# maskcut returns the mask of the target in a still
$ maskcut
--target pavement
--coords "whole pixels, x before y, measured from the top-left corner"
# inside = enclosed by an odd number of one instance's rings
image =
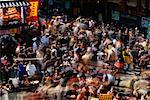
[[[123,86],[118,86],[122,83],[118,83],[120,82],[124,80],[125,80],[125,85],[126,83],[127,85],[126,80],[129,80],[134,77],[140,77],[141,70],[139,69],[141,68],[136,68],[134,69],[130,68],[127,73],[121,73],[116,76],[116,80],[114,85],[114,89],[121,93],[126,94],[131,94],[132,92],[132,91],[129,87]],[[5,99],[0,99],[1,100],[24,100],[23,97],[25,97],[27,94],[27,92],[20,92],[18,93],[9,93],[8,95],[9,99],[7,99],[7,94],[5,95]],[[53,100],[56,100],[53,98],[54,96],[53,94],[52,96]]]

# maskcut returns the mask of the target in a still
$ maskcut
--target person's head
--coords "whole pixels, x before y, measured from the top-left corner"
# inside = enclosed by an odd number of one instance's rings
[[[83,73],[78,74],[77,76],[79,80],[86,77],[85,76]]]
[[[89,46],[87,49],[87,52],[91,52],[92,50],[91,46],[90,48]]]
[[[112,47],[112,45],[108,45],[108,49],[111,49]]]
[[[119,62],[122,62],[122,59],[120,58],[119,57],[117,61]]]
[[[120,100],[122,98],[122,94],[121,93],[117,93],[116,95],[116,99]]]
[[[79,85],[75,83],[72,84],[72,89],[75,90],[79,89]]]
[[[10,81],[9,79],[8,83],[11,84],[13,84],[11,79]]]
[[[28,75],[24,75],[23,78],[24,80],[28,79]]]
[[[32,64],[31,60],[30,62],[29,60],[28,64]]]
[[[87,85],[86,84],[83,88],[84,93],[85,92],[89,92],[89,86]]]
[[[147,96],[150,98],[150,91],[148,91],[146,95]]]
[[[48,73],[47,71],[45,74],[46,77],[49,77],[50,75],[49,71]]]
[[[3,85],[1,81],[0,80],[0,89]]]

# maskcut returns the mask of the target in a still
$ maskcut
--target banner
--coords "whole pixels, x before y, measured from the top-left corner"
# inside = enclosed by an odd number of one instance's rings
[[[19,8],[12,7],[14,8],[4,8],[3,11],[3,25],[11,25],[21,23],[21,9]]]
[[[99,100],[112,100],[113,98],[112,99],[112,94],[100,94],[99,96]]]
[[[38,12],[39,0],[29,0],[30,6],[27,13],[28,13],[27,20],[27,22],[32,21],[37,21],[38,19]]]

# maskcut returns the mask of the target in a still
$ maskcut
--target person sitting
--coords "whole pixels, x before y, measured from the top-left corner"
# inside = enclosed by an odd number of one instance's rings
[[[15,88],[12,82],[12,80],[9,80],[8,84],[6,84],[7,89],[8,87],[9,92],[14,92]]]
[[[27,64],[26,68],[27,74],[30,76],[28,77],[32,77],[35,73],[37,70],[36,65],[35,67],[35,63],[34,65],[31,61]]]
[[[52,80],[52,76],[51,78],[50,73],[47,72],[44,77],[42,81],[43,85],[44,84]]]
[[[78,93],[79,86],[78,85],[74,83],[73,85],[72,83],[72,85],[68,91],[66,92],[65,96],[69,99],[75,99],[77,97]]]
[[[123,70],[124,64],[121,60],[120,58],[115,62],[114,66],[115,64],[116,69],[117,69],[115,73],[117,73],[121,71],[122,68]]]
[[[90,87],[86,86],[82,88],[82,90],[78,95],[76,100],[88,100],[88,97],[90,96],[89,89],[89,88]]]
[[[25,87],[29,87],[30,83],[29,79],[27,75],[24,75],[23,82],[23,86]]]

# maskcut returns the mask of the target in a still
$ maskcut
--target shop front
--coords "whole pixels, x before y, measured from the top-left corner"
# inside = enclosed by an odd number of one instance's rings
[[[141,27],[142,27],[141,24],[141,18],[145,16],[146,16],[145,9],[144,10],[145,4],[145,0],[126,0],[128,1],[122,0],[108,0],[108,15],[112,16],[108,18],[110,22],[111,21],[113,21],[111,20],[118,22],[120,23],[118,24],[124,24],[124,25],[136,27],[136,26]]]
[[[132,27],[137,27],[138,26],[139,28],[141,21],[141,17],[136,16],[123,13],[121,13],[120,16],[120,24],[122,24]]]
[[[24,8],[30,6],[30,3],[26,1],[12,0],[1,0],[0,3],[0,35],[7,34],[13,34],[20,33],[22,29],[22,26],[25,25],[25,12]]]

